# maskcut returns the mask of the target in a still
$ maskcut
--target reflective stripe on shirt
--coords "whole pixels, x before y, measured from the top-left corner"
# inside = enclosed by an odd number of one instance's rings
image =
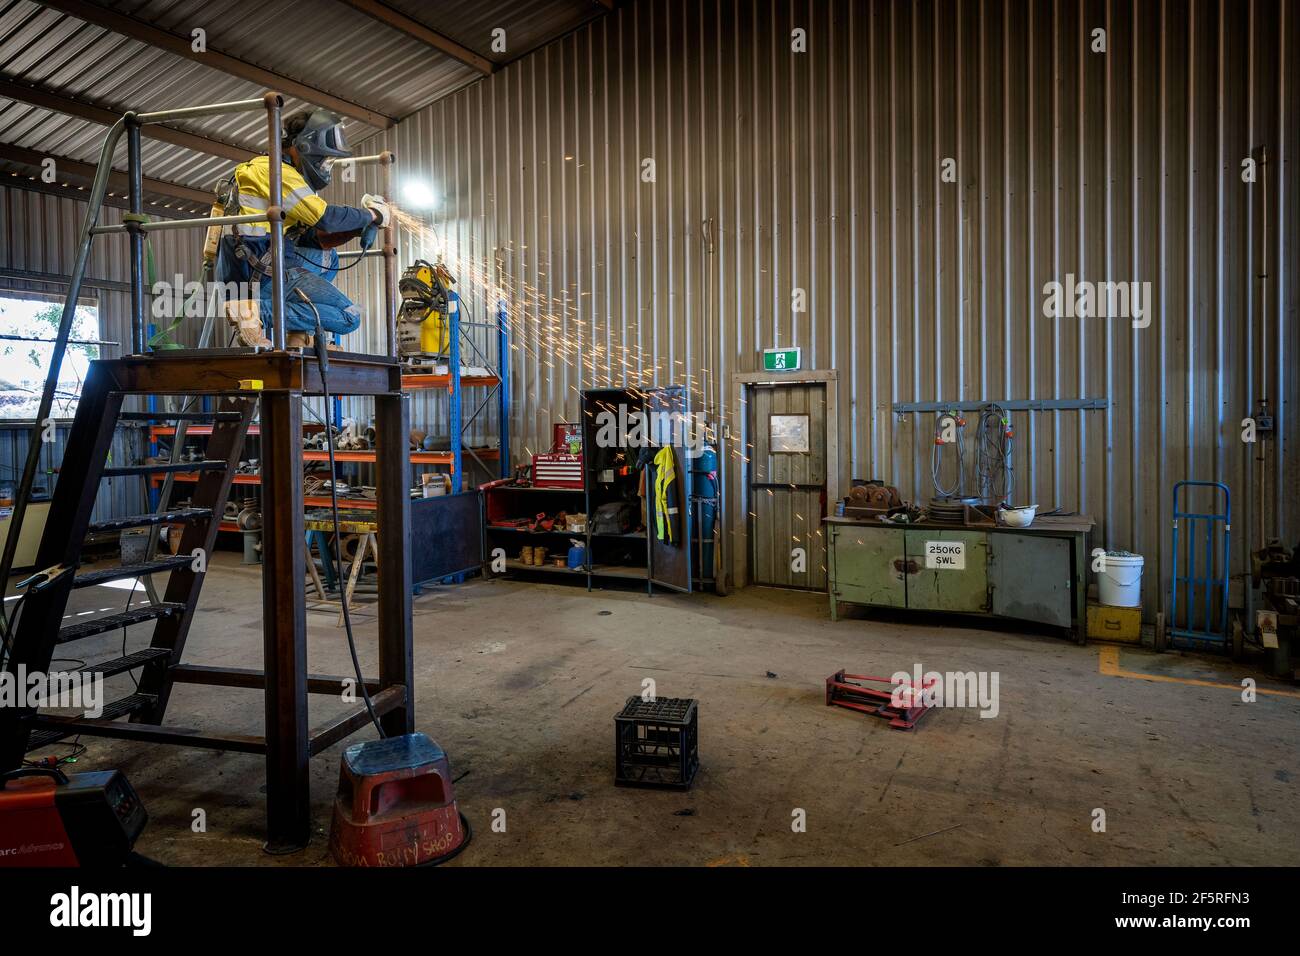
[[[314,192],[295,168],[282,162],[282,183],[281,204],[284,210],[286,228],[312,226],[321,218],[327,207],[326,202]],[[269,159],[264,155],[236,167],[235,173],[241,204],[240,214],[246,215],[265,212],[270,202]],[[263,236],[269,234],[269,225],[264,223],[239,224],[238,233],[248,236]]]

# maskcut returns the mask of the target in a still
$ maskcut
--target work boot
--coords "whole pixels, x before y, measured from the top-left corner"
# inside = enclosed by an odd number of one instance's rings
[[[311,350],[313,347],[313,336],[309,333],[301,331],[289,331],[286,336],[286,348],[293,349]]]
[[[258,300],[237,300],[226,303],[225,307],[228,320],[236,329],[239,343],[248,347],[269,348],[273,345],[266,336],[260,316],[260,308]]]

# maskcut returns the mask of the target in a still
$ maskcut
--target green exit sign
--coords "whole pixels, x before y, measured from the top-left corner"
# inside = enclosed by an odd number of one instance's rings
[[[801,349],[796,347],[781,349],[765,349],[763,355],[763,365],[764,371],[791,371],[800,369],[801,363]]]

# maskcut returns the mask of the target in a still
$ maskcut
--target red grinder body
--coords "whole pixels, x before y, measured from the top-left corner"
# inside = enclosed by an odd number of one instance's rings
[[[330,836],[330,848],[335,860],[342,866],[415,866],[441,862],[458,853],[469,840],[469,829],[454,800],[448,757],[438,745],[421,732],[351,745],[343,752]]]

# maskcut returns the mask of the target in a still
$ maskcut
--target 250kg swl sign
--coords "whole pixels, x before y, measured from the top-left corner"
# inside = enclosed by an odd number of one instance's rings
[[[925,546],[925,565],[926,569],[945,570],[964,570],[966,566],[965,542],[937,541],[926,541]]]

